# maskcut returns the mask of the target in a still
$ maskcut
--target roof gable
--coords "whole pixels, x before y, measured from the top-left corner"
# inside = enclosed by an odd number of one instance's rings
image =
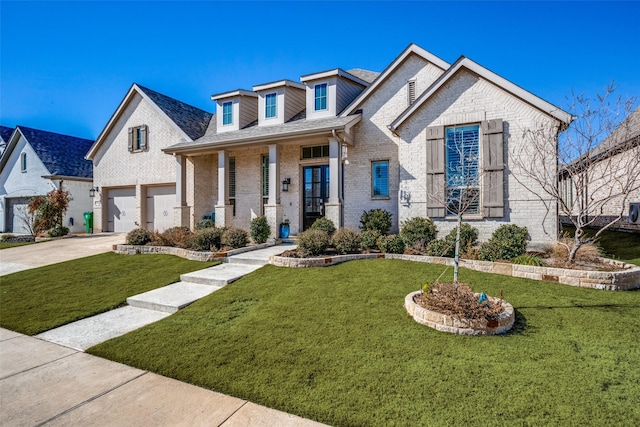
[[[14,130],[14,128],[12,128],[4,126],[0,126],[0,141],[5,142],[3,143],[8,143],[9,140]]]
[[[507,80],[471,60],[471,59],[462,56],[425,91],[418,97],[414,103],[410,106],[397,118],[392,122],[389,128],[392,132],[398,129],[401,125],[442,87],[456,75],[461,69],[465,69],[475,74],[492,83],[538,109],[564,123],[569,124],[572,120],[572,116],[568,113]]]
[[[192,141],[203,136],[205,134],[211,120],[214,115],[198,108],[134,83],[125,96],[86,155],[86,159],[93,159],[98,149],[129,103],[137,93],[145,99],[149,101],[154,108],[168,119],[171,124],[187,139]]]
[[[381,73],[373,81],[368,87],[345,108],[341,114],[341,116],[345,116],[354,112],[377,88],[381,86],[384,81],[393,74],[410,55],[414,54],[418,55],[427,61],[444,70],[446,70],[450,65],[446,62],[415,44],[412,43]]]
[[[30,128],[23,126],[17,126],[14,132],[7,150],[8,154],[16,146],[21,134],[23,136],[48,170],[50,175],[83,178],[92,178],[93,174],[93,164],[84,157],[87,151],[92,145],[93,141],[91,140]],[[9,154],[2,158],[2,168],[6,164]]]

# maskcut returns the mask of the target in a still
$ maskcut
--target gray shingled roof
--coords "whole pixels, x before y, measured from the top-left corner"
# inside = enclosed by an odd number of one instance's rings
[[[628,116],[598,147],[593,150],[592,155],[597,155],[608,150],[609,150],[640,136],[640,106],[628,115]]]
[[[91,161],[85,160],[85,155],[93,143],[92,140],[84,139],[66,135],[34,129],[22,126],[16,126],[32,147],[51,175],[75,177],[88,178],[93,178],[93,165]]]
[[[353,68],[355,69],[346,70],[348,73],[356,77],[369,83],[371,83],[381,74],[378,72],[376,72],[368,70],[357,68]]]
[[[162,94],[142,86],[137,85],[163,112],[192,139],[195,140],[203,136],[205,133],[213,115],[205,111]]]
[[[236,131],[232,131],[221,133],[215,133],[215,126],[210,126],[206,135],[193,142],[186,142],[177,144],[163,150],[167,152],[187,151],[200,148],[213,147],[217,145],[227,145],[237,143],[258,142],[261,140],[268,140],[285,139],[308,134],[319,133],[324,131],[328,132],[334,129],[338,130],[359,119],[361,115],[353,115],[345,117],[332,117],[312,120],[302,119],[297,120],[278,125],[266,126],[256,126]]]
[[[4,126],[0,126],[0,139],[7,144],[14,130],[14,128],[12,128]]]

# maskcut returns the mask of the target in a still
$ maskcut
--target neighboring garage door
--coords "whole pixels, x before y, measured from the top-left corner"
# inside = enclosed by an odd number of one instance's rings
[[[147,187],[146,212],[147,218],[146,229],[153,231],[163,231],[174,226],[174,208],[176,204],[175,186],[163,186],[161,187]]]
[[[28,204],[29,198],[6,198],[7,231],[18,234],[30,234],[30,231],[24,221],[24,219],[28,213]]]
[[[136,220],[136,203],[135,188],[123,188],[119,189],[112,189],[108,190],[108,206],[107,231],[114,232],[128,232],[136,228],[135,222]]]

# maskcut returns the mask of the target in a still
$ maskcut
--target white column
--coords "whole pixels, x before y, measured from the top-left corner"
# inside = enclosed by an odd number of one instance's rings
[[[341,144],[337,139],[332,137],[329,141],[329,200],[325,205],[325,217],[333,221],[336,227],[340,229],[343,225],[342,216],[342,204],[341,195],[342,179]]]
[[[275,144],[269,145],[269,171],[268,205],[275,205],[280,203],[280,148]]]
[[[229,172],[228,171],[228,156],[226,150],[222,150],[218,152],[218,197],[217,206],[224,206],[227,204],[228,198],[227,184],[229,180],[228,179]]]
[[[176,163],[176,206],[181,207],[186,205],[186,161],[184,157],[180,155],[175,155]]]

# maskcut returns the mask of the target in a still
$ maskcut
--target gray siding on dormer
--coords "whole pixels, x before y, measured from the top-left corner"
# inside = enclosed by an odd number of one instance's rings
[[[284,121],[286,122],[305,108],[306,104],[306,91],[298,89],[289,87],[285,87],[285,112]]]
[[[342,78],[337,78],[337,89],[336,112],[339,113],[354,99],[364,90],[364,87],[356,83],[346,79]]]
[[[258,98],[252,97],[244,96],[240,98],[239,113],[239,128],[242,129],[248,125],[252,123],[257,122],[258,118]]]

